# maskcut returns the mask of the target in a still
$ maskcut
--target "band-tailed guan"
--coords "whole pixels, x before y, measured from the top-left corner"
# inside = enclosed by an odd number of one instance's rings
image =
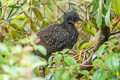
[[[82,21],[77,13],[78,12],[72,11],[65,13],[63,18],[63,22],[59,24],[53,24],[49,25],[44,29],[37,32],[37,37],[39,40],[40,41],[36,43],[39,45],[43,45],[46,49],[47,50],[47,54],[48,55],[44,56],[38,52],[37,51],[34,53],[46,59],[48,59],[51,54],[51,53],[62,50],[66,48],[72,49],[77,40],[78,36],[78,32],[74,25],[77,21]]]

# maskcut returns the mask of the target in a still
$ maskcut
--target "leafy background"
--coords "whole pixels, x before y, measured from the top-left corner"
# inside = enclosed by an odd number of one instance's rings
[[[0,42],[1,40],[0,47],[0,80],[119,80],[120,78],[120,66],[119,62],[120,52],[120,36],[119,34],[115,35],[112,35],[109,39],[109,40],[99,47],[95,54],[96,54],[97,58],[92,61],[92,65],[84,65],[87,66],[92,66],[94,67],[90,70],[84,70],[80,69],[80,67],[81,63],[85,61],[92,53],[93,55],[93,49],[90,49],[90,51],[83,54],[79,54],[82,52],[91,47],[94,47],[99,41],[98,39],[100,35],[100,28],[106,27],[110,29],[111,32],[115,32],[120,30],[120,0],[0,0]],[[38,56],[34,55],[32,52],[33,49],[38,50],[43,54],[46,55],[46,51],[44,47],[43,46],[34,44],[34,39],[35,35],[34,35],[37,31],[42,29],[46,27],[48,25],[54,23],[59,23],[62,21],[62,17],[65,11],[75,9],[84,21],[79,23],[75,25],[79,32],[79,38],[73,49],[77,52],[70,51],[67,49],[62,50],[64,51],[54,53],[49,59],[48,62],[48,66],[46,66],[45,75],[45,77],[42,77],[42,72],[41,74],[40,66],[45,66],[47,63],[47,61]],[[83,75],[82,78],[78,76]],[[70,54],[67,54],[68,50]]]

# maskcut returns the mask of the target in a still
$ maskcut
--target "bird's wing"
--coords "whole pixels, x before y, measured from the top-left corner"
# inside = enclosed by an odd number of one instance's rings
[[[63,28],[59,26],[61,25],[55,24],[49,26],[43,30],[39,32],[38,33],[37,35],[39,36],[40,34],[40,37],[44,43],[48,45],[49,46],[53,47],[57,49],[61,49],[64,48],[65,44],[66,44],[67,38],[69,35],[69,33]]]

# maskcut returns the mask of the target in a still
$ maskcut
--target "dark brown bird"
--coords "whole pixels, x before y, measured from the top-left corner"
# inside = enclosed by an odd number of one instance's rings
[[[66,48],[72,49],[77,40],[78,36],[78,32],[74,25],[77,21],[82,21],[77,13],[78,12],[72,11],[68,12],[64,14],[63,22],[60,24],[53,24],[49,25],[44,29],[38,32],[37,33],[37,37],[39,40],[40,41],[36,43],[39,45],[43,45],[46,49],[47,51],[47,55],[45,56],[36,51],[35,54],[36,54],[46,59],[48,59],[50,57],[51,53],[58,51],[60,51]]]

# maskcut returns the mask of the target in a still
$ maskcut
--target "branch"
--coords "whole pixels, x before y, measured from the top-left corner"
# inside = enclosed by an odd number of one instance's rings
[[[93,51],[95,53],[93,54],[91,54],[89,58],[81,64],[80,65],[80,69],[83,70],[90,70],[94,67],[92,66],[83,66],[86,65],[92,65],[92,58],[93,56],[100,46],[107,41],[110,36],[109,37],[110,32],[110,28],[106,26],[104,27],[100,27],[100,33],[98,41]],[[81,73],[80,75],[79,73],[78,78],[82,77]],[[96,58],[97,57],[93,58],[96,59]]]
[[[109,36],[110,36],[120,33],[120,31],[116,31],[118,32],[111,32]]]
[[[65,13],[64,10],[63,10],[58,6],[57,5],[55,1],[56,0],[53,0],[54,3],[56,7],[64,13]]]

